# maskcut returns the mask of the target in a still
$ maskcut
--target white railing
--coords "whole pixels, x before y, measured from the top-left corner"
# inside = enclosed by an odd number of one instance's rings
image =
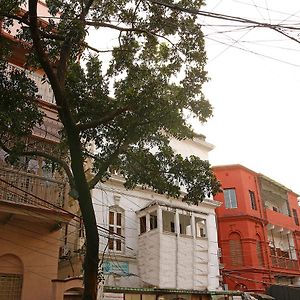
[[[34,81],[38,89],[38,96],[40,96],[42,100],[52,104],[55,104],[55,100],[54,96],[53,91],[50,84],[46,81],[48,80],[43,80],[43,77],[36,74],[36,73],[25,70],[25,71],[28,77]],[[10,63],[8,63],[8,71],[10,72],[16,70],[24,70],[20,67]]]

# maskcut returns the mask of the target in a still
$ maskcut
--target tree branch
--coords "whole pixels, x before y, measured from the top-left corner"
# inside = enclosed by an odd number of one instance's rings
[[[79,131],[82,131],[97,127],[97,126],[105,124],[112,120],[117,116],[129,110],[129,107],[127,106],[122,108],[121,108],[106,114],[104,117],[98,119],[94,119],[91,121],[86,123],[78,124],[76,126]]]
[[[60,88],[59,87],[59,83],[50,62],[45,50],[42,44],[38,27],[37,6],[37,0],[29,0],[29,26],[35,50],[39,58],[39,60],[42,66],[48,77],[55,95],[57,95],[61,97],[56,97],[56,101],[58,99],[62,99],[62,93]],[[59,107],[60,105],[61,107],[61,103],[57,103]]]
[[[164,39],[174,46],[174,44],[171,40],[166,37],[162,35],[160,35],[154,32],[149,31],[145,29],[129,27],[123,27],[115,25],[108,23],[93,21],[85,21],[86,25],[97,27],[104,27],[113,29],[117,30],[121,32],[134,32],[141,33],[157,37]]]
[[[85,2],[85,6],[83,12],[83,16],[85,17],[88,13],[90,9],[94,2],[94,0],[86,0]]]
[[[103,164],[102,162],[101,168],[96,174],[88,183],[90,189],[93,189],[98,182],[101,181],[104,172],[106,171],[116,158],[128,148],[129,145],[130,144],[125,141],[123,144],[119,143],[118,147],[116,149],[109,157]],[[93,156],[94,160],[98,158]]]
[[[22,156],[28,156],[32,157],[36,156],[45,158],[50,160],[54,162],[59,164],[64,170],[68,178],[70,186],[73,190],[75,187],[73,175],[67,163],[64,161],[48,153],[47,153],[40,151],[19,151],[21,152],[16,152],[17,155],[21,157]],[[10,149],[5,145],[5,144],[0,141],[0,146],[3,150],[9,154],[10,154],[14,151]]]

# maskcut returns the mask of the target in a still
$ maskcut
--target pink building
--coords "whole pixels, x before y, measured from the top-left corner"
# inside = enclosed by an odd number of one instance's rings
[[[81,287],[80,279],[68,280],[57,280],[58,273],[59,250],[61,243],[61,228],[63,224],[68,222],[73,218],[70,214],[62,209],[65,205],[67,198],[67,185],[62,177],[48,169],[44,168],[45,162],[41,159],[24,158],[19,167],[13,167],[5,162],[6,153],[1,150],[0,155],[0,299],[29,300],[35,299],[52,300],[72,299],[72,292]],[[27,71],[29,76],[35,81],[38,88],[40,109],[45,113],[44,124],[34,130],[28,141],[32,142],[39,147],[45,147],[49,149],[59,141],[57,133],[61,125],[57,119],[57,113],[53,93],[50,85],[42,80],[42,72],[31,72]],[[9,70],[23,68],[26,51],[14,36],[17,25],[9,32],[0,29],[0,34],[10,42],[13,50],[8,65]],[[39,0],[39,9],[44,16],[47,11],[47,7]],[[20,10],[21,15],[25,12]]]

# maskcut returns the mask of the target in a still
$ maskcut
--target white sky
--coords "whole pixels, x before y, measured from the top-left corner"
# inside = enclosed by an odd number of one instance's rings
[[[260,28],[240,30],[242,26],[236,22],[235,32],[223,32],[232,31],[233,27],[219,26],[233,24],[225,21],[201,17],[204,25],[203,29],[206,36],[206,48],[208,59],[207,68],[208,74],[211,79],[204,89],[206,95],[214,107],[214,116],[204,126],[196,124],[196,130],[206,135],[207,141],[215,145],[215,149],[210,153],[210,161],[212,165],[231,164],[239,163],[253,170],[264,174],[300,194],[300,182],[298,174],[300,167],[299,149],[300,143],[299,133],[300,85],[300,44],[268,29]],[[268,23],[277,23],[292,24],[300,22],[300,2],[293,0],[278,1],[272,0],[208,0],[205,10],[229,15],[242,17]],[[102,49],[107,47],[103,44],[107,40],[109,45],[114,32],[105,28],[100,35],[91,30],[87,41],[92,45],[99,48],[99,41]]]
[[[233,33],[215,33],[219,31],[229,30],[233,28],[208,26],[203,29],[207,35],[206,46],[208,61],[206,68],[211,79],[205,87],[205,94],[214,107],[214,116],[203,127],[199,126],[198,130],[206,135],[207,141],[214,144],[215,148],[210,154],[210,162],[214,165],[218,165],[239,163],[255,171],[260,172],[286,186],[296,192],[300,194],[300,182],[299,178],[300,164],[299,110],[300,86],[300,45],[269,29],[258,28],[251,30],[244,30]],[[293,23],[300,22],[300,2],[292,0],[279,1],[269,0],[206,0],[209,4],[205,10],[267,22],[271,19],[274,23],[282,21],[286,23]],[[284,61],[282,62],[234,48],[236,46]],[[205,18],[207,24],[229,24],[231,23]],[[224,45],[219,42],[234,46]]]

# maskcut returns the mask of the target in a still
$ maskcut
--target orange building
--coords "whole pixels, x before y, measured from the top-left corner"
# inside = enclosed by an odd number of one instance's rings
[[[241,165],[229,165],[225,166],[217,166],[213,168],[218,179],[222,185],[223,192],[215,196],[215,200],[222,202],[221,206],[216,209],[217,216],[219,247],[221,248],[222,280],[231,290],[264,291],[271,284],[279,284],[300,285],[299,253],[300,245],[300,236],[298,195],[284,186],[261,174],[255,172]]]

